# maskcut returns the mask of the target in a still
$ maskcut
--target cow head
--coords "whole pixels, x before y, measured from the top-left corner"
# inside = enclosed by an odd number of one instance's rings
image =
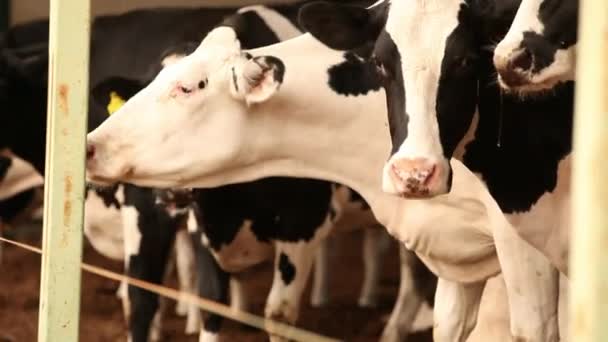
[[[377,71],[382,77],[386,91],[392,146],[391,155],[383,170],[383,191],[408,197],[430,197],[448,192],[451,187],[451,170],[449,161],[456,147],[467,131],[475,111],[477,89],[476,60],[478,56],[473,9],[464,0],[390,1],[386,0],[367,9],[324,2],[315,2],[303,7],[300,13],[300,19],[303,26],[323,43],[335,49],[358,49],[372,42],[373,48],[372,58],[376,61]]]
[[[519,92],[530,92],[553,88],[556,83],[574,79],[575,67],[575,52],[577,37],[577,22],[578,0],[523,0],[508,33],[495,49],[494,62],[499,75],[498,79],[502,87]]]
[[[168,65],[145,87],[132,81],[114,79],[111,86],[105,85],[105,89],[141,90],[132,97],[116,112],[87,137],[87,175],[92,182],[111,183],[118,180],[169,187],[184,183],[202,173],[212,174],[237,165],[245,164],[256,155],[245,141],[247,134],[248,108],[270,99],[283,82],[284,64],[276,58],[260,56],[255,58],[242,51],[234,31],[226,27],[219,27],[209,33],[193,53]]]

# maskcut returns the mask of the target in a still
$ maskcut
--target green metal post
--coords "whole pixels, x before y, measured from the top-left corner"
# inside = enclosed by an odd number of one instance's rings
[[[579,39],[577,55],[577,69],[576,108],[574,139],[573,192],[573,240],[571,260],[570,320],[570,341],[581,342],[608,342],[608,168],[608,0],[581,0],[579,18]]]
[[[90,18],[90,0],[50,0],[49,78],[47,136],[47,151],[45,185],[45,200],[40,298],[38,342],[78,342],[82,244],[82,226],[83,220],[85,139],[87,119]]]

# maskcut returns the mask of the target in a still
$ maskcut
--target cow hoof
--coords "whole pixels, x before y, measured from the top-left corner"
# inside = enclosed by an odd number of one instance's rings
[[[199,335],[199,342],[219,342],[219,334],[215,332],[211,332],[203,330],[202,329]]]
[[[371,309],[378,308],[379,304],[379,300],[377,296],[366,296],[364,297],[360,297],[358,301],[358,306],[362,308],[369,308]]]
[[[312,296],[311,298],[310,305],[315,308],[318,308],[327,306],[329,303],[329,298],[326,296]]]
[[[379,342],[397,342],[406,341],[407,339],[407,334],[402,334],[397,327],[386,327],[383,332],[381,338],[380,336]]]

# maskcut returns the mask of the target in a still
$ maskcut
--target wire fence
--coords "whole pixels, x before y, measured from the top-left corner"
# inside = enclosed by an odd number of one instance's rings
[[[336,342],[340,340],[324,336],[311,332],[280,322],[275,321],[246,312],[237,310],[226,305],[199,297],[193,294],[176,290],[171,288],[137,279],[96,266],[88,264],[84,262],[80,264],[83,271],[94,274],[101,277],[119,282],[124,282],[128,284],[176,301],[180,299],[201,309],[250,326],[260,329],[272,335],[277,335],[290,340],[304,342]],[[41,255],[43,254],[42,249],[34,246],[2,237],[0,237],[0,241],[26,250]]]

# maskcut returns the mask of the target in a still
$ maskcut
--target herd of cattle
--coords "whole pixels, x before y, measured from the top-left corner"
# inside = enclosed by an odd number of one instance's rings
[[[297,321],[301,298],[312,269],[314,276],[311,304],[318,306],[328,301],[328,240],[358,228],[365,228],[363,255],[365,274],[359,305],[375,306],[382,264],[392,237],[400,242],[401,274],[399,295],[381,341],[405,341],[430,292],[433,296],[433,333],[435,341],[466,341],[476,326],[486,281],[500,273],[504,279],[512,341],[566,341],[566,325],[558,319],[566,292],[559,281],[568,278],[571,149],[578,0],[357,0],[353,1],[306,1],[275,7],[252,6],[239,9],[153,9],[95,19],[91,36],[89,123],[86,151],[87,185],[84,232],[94,248],[111,259],[124,260],[126,274],[161,284],[170,265],[175,261],[181,289],[246,310],[247,300],[241,292],[242,271],[271,260],[275,270],[264,316],[292,324]],[[45,152],[48,45],[48,22],[40,21],[11,28],[0,41],[0,100],[5,113],[0,116],[0,214],[7,224],[34,208],[35,188],[43,184]],[[126,284],[119,289],[132,341],[158,340],[160,330],[159,297]],[[222,319],[183,302],[176,309],[188,317],[186,329],[204,341],[217,341]]]

